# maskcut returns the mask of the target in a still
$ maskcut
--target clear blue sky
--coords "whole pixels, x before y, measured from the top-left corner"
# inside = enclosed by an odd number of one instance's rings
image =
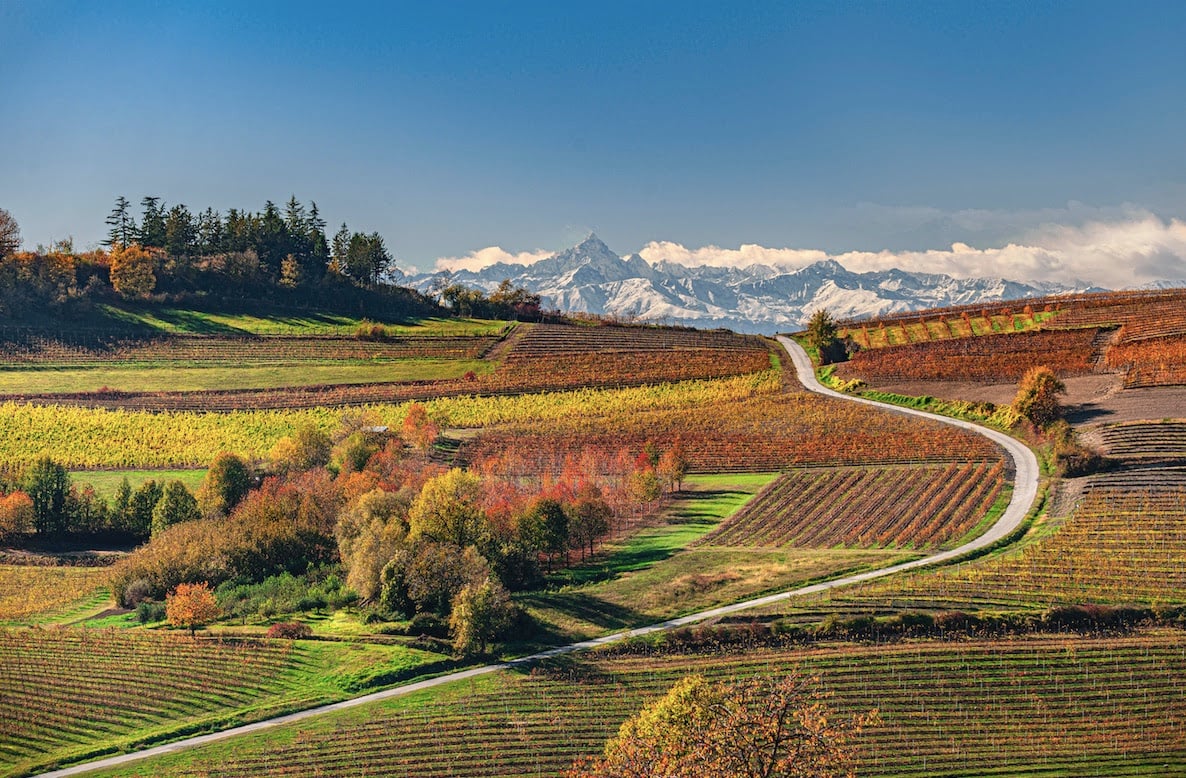
[[[724,2],[472,3],[454,4],[68,2],[0,0],[0,206],[16,215],[28,245],[73,234],[80,247],[99,241],[115,196],[161,195],[169,204],[259,209],[265,200],[315,199],[331,223],[381,232],[401,263],[427,267],[436,259],[495,244],[513,251],[562,248],[591,228],[620,252],[660,239],[691,245],[753,243],[826,249],[926,249],[961,240],[984,244],[1009,240],[1048,217],[1085,218],[1129,205],[1169,218],[1186,216],[1186,2]]]

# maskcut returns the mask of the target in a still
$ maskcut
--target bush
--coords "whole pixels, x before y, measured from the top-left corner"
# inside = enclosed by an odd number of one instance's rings
[[[449,634],[449,627],[447,623],[436,615],[428,613],[420,613],[412,618],[406,629],[406,634],[413,637],[422,636],[438,638],[447,638]]]
[[[301,622],[294,621],[290,622],[280,622],[272,625],[267,631],[267,637],[271,638],[292,640],[309,638],[312,634],[312,630],[308,625]]]
[[[151,599],[153,588],[152,584],[147,579],[139,578],[130,582],[124,587],[120,602],[126,607],[136,607],[143,602]]]
[[[165,604],[154,600],[141,600],[136,607],[136,618],[140,624],[146,624],[161,621],[166,618],[166,609]]]

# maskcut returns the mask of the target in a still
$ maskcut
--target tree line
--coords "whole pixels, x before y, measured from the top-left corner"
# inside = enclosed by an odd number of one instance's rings
[[[380,233],[353,231],[343,222],[331,237],[315,200],[307,206],[292,196],[282,208],[269,200],[259,212],[231,208],[224,213],[209,207],[194,213],[184,204],[169,205],[156,195],[141,198],[138,213],[128,198],[120,196],[106,220],[108,230],[102,249],[78,253],[69,239],[22,252],[19,226],[9,212],[0,208],[0,319],[15,319],[46,314],[86,315],[94,302],[114,299],[184,303],[250,300],[254,306],[270,303],[342,310],[355,314],[410,316],[446,313],[483,318],[540,320],[540,296],[505,282],[490,294],[455,284],[440,284],[430,297],[397,284],[402,277]]]
[[[126,197],[120,197],[107,219],[108,233],[102,249],[79,252],[70,239],[22,252],[19,227],[8,212],[0,208],[0,318],[15,319],[50,315],[71,318],[87,317],[96,302],[116,300],[214,304],[231,301],[343,310],[363,315],[411,316],[443,313],[437,302],[415,291],[392,283],[399,275],[382,235],[350,230],[344,222],[331,238],[315,201],[307,207],[292,196],[283,209],[268,201],[259,213],[232,208],[224,214],[209,207],[195,214],[183,204],[168,206],[158,197],[146,196],[137,214]]]
[[[210,206],[195,214],[184,204],[167,205],[159,196],[146,196],[141,199],[139,220],[133,213],[130,201],[121,195],[106,220],[109,230],[104,245],[111,248],[136,244],[146,249],[156,249],[175,262],[195,262],[212,257],[253,252],[258,261],[259,272],[274,282],[284,284],[317,283],[329,272],[340,273],[364,285],[374,285],[393,268],[393,260],[380,234],[351,231],[344,222],[330,241],[327,237],[326,224],[314,200],[307,207],[292,195],[282,210],[269,199],[259,213],[230,208],[224,215]]]

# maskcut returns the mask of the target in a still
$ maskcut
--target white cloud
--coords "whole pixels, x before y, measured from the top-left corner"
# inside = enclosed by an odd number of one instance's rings
[[[802,267],[828,258],[824,251],[810,249],[768,248],[753,244],[743,244],[737,249],[722,248],[714,245],[691,249],[670,241],[651,241],[638,252],[641,257],[652,265],[664,260],[674,262],[688,267],[703,266],[744,268],[756,264],[792,269]]]
[[[884,271],[895,267],[912,272],[941,273],[959,277],[1002,277],[1019,281],[1087,282],[1110,288],[1120,288],[1154,281],[1186,279],[1186,223],[1176,219],[1167,221],[1147,212],[1122,221],[1090,222],[1076,226],[1047,224],[1031,232],[1024,242],[1009,243],[1001,247],[980,249],[959,241],[947,249],[916,251],[849,252],[829,255],[823,251],[743,245],[739,250],[710,246],[692,250],[674,242],[651,242],[639,252],[650,263],[667,260],[683,264],[740,267],[758,263],[794,270],[829,257],[854,272]]]
[[[476,272],[486,267],[499,263],[526,265],[530,265],[552,256],[554,252],[546,251],[522,252],[515,254],[506,251],[500,247],[492,246],[471,252],[463,257],[446,257],[438,258],[435,263],[435,270],[439,271],[444,270],[453,271],[466,270]]]

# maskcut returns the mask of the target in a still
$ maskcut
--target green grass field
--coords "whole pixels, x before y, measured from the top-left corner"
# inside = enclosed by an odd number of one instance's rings
[[[352,335],[364,321],[382,324],[390,335],[462,335],[471,336],[499,334],[509,327],[505,321],[465,318],[442,318],[432,317],[407,320],[386,320],[381,317],[364,318],[326,313],[316,313],[289,315],[211,312],[172,308],[146,308],[127,306],[101,305],[100,312],[110,320],[120,324],[166,333],[187,334],[324,335]]]
[[[81,470],[73,471],[69,474],[75,484],[90,484],[97,494],[108,499],[113,498],[122,480],[126,477],[133,491],[149,479],[164,483],[175,480],[181,480],[191,492],[196,491],[201,484],[206,474],[206,469],[185,469],[183,470]]]
[[[247,389],[340,384],[360,384],[418,380],[435,380],[459,378],[468,372],[485,373],[493,369],[493,364],[484,360],[403,359],[377,362],[338,362],[317,364],[206,366],[182,365],[123,365],[86,368],[63,368],[43,367],[0,370],[0,394],[29,394],[91,392],[104,388],[133,392],[184,391],[223,389]]]

